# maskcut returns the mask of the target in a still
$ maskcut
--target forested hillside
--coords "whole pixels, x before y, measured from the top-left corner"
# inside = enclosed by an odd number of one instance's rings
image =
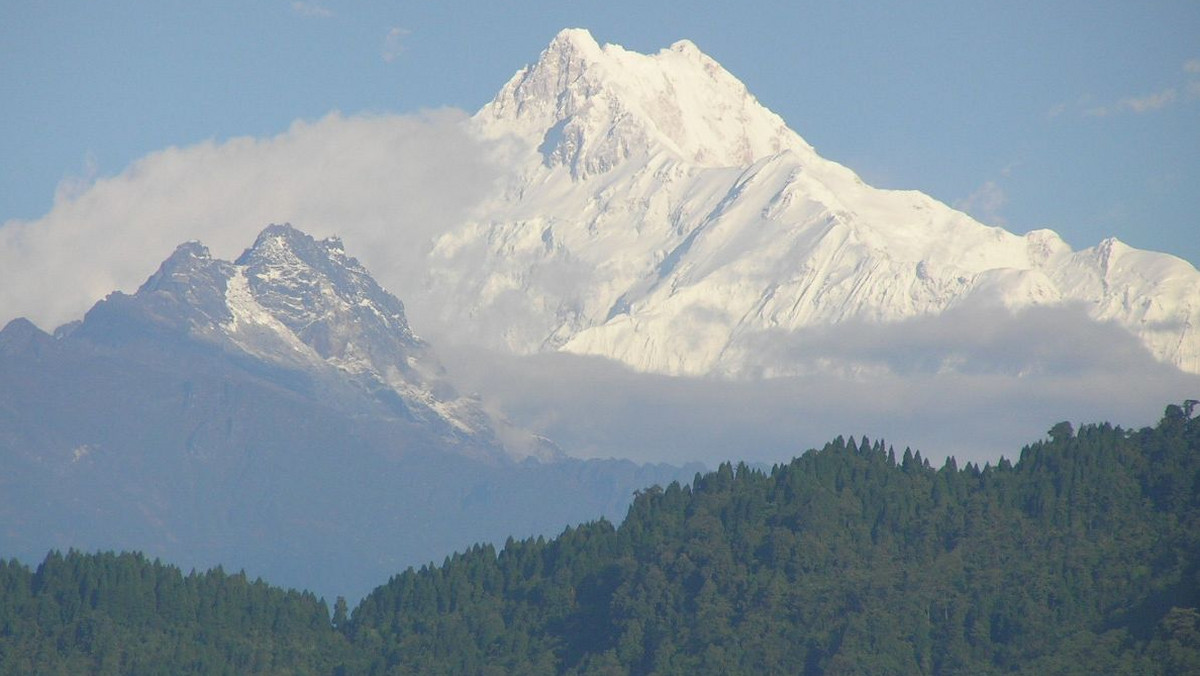
[[[957,467],[952,460],[936,470],[906,449],[899,457],[883,443],[839,439],[767,474],[727,465],[687,486],[652,489],[639,496],[620,529],[602,522],[568,532],[555,540],[511,543],[498,555],[485,546],[454,557],[441,567],[405,572],[362,601],[348,630],[352,640],[377,658],[372,673],[484,672],[487,664],[501,673],[576,671],[583,673],[971,673],[1200,673],[1200,420],[1190,418],[1190,405],[1169,407],[1159,427],[1131,433],[1108,425],[1083,426],[1076,434],[1066,422],[1053,427],[1050,440],[1025,447],[1017,464]]]
[[[881,441],[839,439],[767,473],[728,464],[692,483],[643,490],[619,528],[603,521],[568,530],[553,540],[509,541],[500,552],[482,545],[433,566],[401,573],[364,599],[347,621],[339,608],[332,623],[318,600],[218,572],[191,576],[132,556],[51,555],[35,574],[14,563],[4,567],[0,646],[4,673],[78,672],[82,666],[161,665],[162,672],[247,673],[697,673],[906,674],[1069,673],[1200,674],[1200,422],[1189,403],[1169,406],[1159,426],[1131,432],[1111,425],[1053,426],[1048,440],[1024,448],[1017,463],[958,467],[952,459],[937,469],[908,449],[898,453]]]
[[[328,674],[344,658],[344,639],[331,628],[328,606],[311,594],[284,590],[217,569],[185,575],[177,568],[150,561],[139,554],[69,554],[50,553],[34,572],[15,562],[0,562],[0,673],[75,676],[82,674]]]

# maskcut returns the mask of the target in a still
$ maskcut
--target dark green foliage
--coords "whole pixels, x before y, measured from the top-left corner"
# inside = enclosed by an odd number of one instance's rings
[[[1048,440],[1024,448],[1017,464],[960,467],[952,457],[938,470],[906,448],[898,465],[895,452],[880,441],[841,439],[767,473],[727,464],[687,485],[642,491],[620,529],[603,522],[568,531],[555,540],[510,542],[499,554],[484,546],[450,558],[441,566],[403,572],[363,601],[347,628],[349,638],[374,660],[361,668],[371,673],[618,673],[980,674],[995,673],[1200,673],[1200,422],[1175,405],[1157,428],[1131,432],[1105,425],[1055,425]]]
[[[327,606],[311,594],[281,590],[239,574],[229,575],[219,569],[184,576],[178,568],[147,560],[139,554],[83,554],[73,551],[63,555],[52,551],[34,572],[14,561],[0,563],[0,674],[326,674],[344,657],[345,639],[331,630]]]
[[[15,562],[0,562],[0,673],[628,674],[755,673],[838,674],[1200,674],[1200,423],[1189,404],[1169,407],[1159,426],[1131,432],[1107,425],[1055,425],[1048,440],[1023,448],[1018,462],[981,467],[949,460],[938,470],[909,449],[898,455],[881,441],[841,439],[768,472],[726,464],[692,482],[641,490],[619,529],[604,520],[568,530],[555,539],[509,540],[502,549],[480,545],[433,565],[401,573],[364,599],[348,618],[344,601],[338,598],[332,616],[323,601],[217,571],[188,575],[136,555],[51,554],[35,573]]]

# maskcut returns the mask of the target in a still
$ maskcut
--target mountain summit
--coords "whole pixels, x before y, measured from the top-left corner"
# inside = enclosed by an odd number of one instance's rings
[[[745,165],[787,149],[808,154],[813,150],[776,115],[759,104],[742,83],[685,39],[653,56],[644,56],[611,44],[601,47],[585,29],[566,29],[554,38],[537,63],[517,73],[491,102],[475,117],[490,136],[508,134],[541,139],[538,149],[547,166],[566,166],[577,179],[603,172],[628,159],[666,150],[680,160],[704,167]]]
[[[1130,248],[1113,239],[1077,252],[1049,229],[1019,235],[985,225],[920,192],[881,190],[864,184],[851,170],[821,157],[776,115],[760,105],[739,81],[686,40],[650,56],[598,43],[584,30],[561,31],[534,64],[522,69],[472,118],[479,135],[495,141],[509,170],[500,194],[478,210],[479,217],[438,239],[431,255],[429,285],[442,319],[492,347],[522,353],[556,350],[604,356],[646,372],[739,377],[796,373],[808,369],[801,350],[762,349],[794,338],[804,329],[854,321],[881,324],[972,308],[1015,310],[1036,306],[1081,305],[1094,320],[1115,322],[1136,336],[1156,358],[1188,371],[1200,372],[1200,272],[1179,258]]]
[[[303,389],[328,395],[324,399],[350,412],[407,421],[431,432],[446,446],[472,456],[552,454],[550,446],[534,442],[505,447],[478,401],[456,394],[435,354],[409,327],[402,302],[382,288],[335,237],[319,241],[287,224],[268,226],[234,263],[215,259],[200,242],[183,243],[133,295],[115,293],[96,305],[74,331],[96,342],[115,344],[127,339],[133,327],[148,327],[157,335],[173,333],[181,339],[214,346],[232,357],[258,362],[308,383]]]

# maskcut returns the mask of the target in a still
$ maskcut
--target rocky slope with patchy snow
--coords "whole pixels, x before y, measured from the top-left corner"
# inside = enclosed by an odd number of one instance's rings
[[[586,30],[560,32],[536,63],[519,71],[472,120],[480,135],[494,142],[501,165],[510,167],[497,198],[483,205],[475,219],[437,239],[430,260],[429,291],[444,320],[491,347],[521,353],[555,350],[609,357],[646,372],[739,376],[792,374],[798,366],[755,349],[766,336],[852,320],[887,323],[973,305],[1009,311],[1036,305],[1083,304],[1095,320],[1116,322],[1136,335],[1157,359],[1200,373],[1200,272],[1180,258],[1133,249],[1113,239],[1077,252],[1049,229],[1018,235],[980,223],[920,192],[883,190],[866,185],[849,169],[825,159],[750,94],[742,83],[686,40],[651,56],[596,42]]]
[[[329,402],[355,413],[397,418],[422,427],[440,438],[443,444],[472,456],[536,454],[548,459],[555,451],[550,444],[515,434],[506,445],[477,400],[459,395],[450,384],[436,355],[409,327],[402,302],[382,288],[335,237],[319,241],[288,225],[271,225],[234,263],[217,259],[199,242],[183,243],[133,295],[114,293],[95,307],[76,330],[103,340],[106,333],[134,322],[154,325],[215,346],[227,353],[305,376],[325,391]]]

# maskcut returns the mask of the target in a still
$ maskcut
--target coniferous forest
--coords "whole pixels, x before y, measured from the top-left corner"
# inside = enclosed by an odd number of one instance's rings
[[[220,570],[188,573],[134,554],[51,553],[35,570],[14,561],[0,564],[0,674],[274,674],[596,674],[785,673],[808,674],[1200,674],[1200,422],[1190,402],[1169,406],[1158,426],[1133,431],[1107,425],[1054,425],[1047,439],[1024,447],[1016,463],[934,467],[918,454],[866,439],[839,439],[768,472],[726,464],[684,486],[651,487],[639,493],[620,527],[601,521],[569,529],[557,538],[507,542],[500,552],[487,544],[450,556],[440,565],[404,571],[375,590],[353,609]]]

